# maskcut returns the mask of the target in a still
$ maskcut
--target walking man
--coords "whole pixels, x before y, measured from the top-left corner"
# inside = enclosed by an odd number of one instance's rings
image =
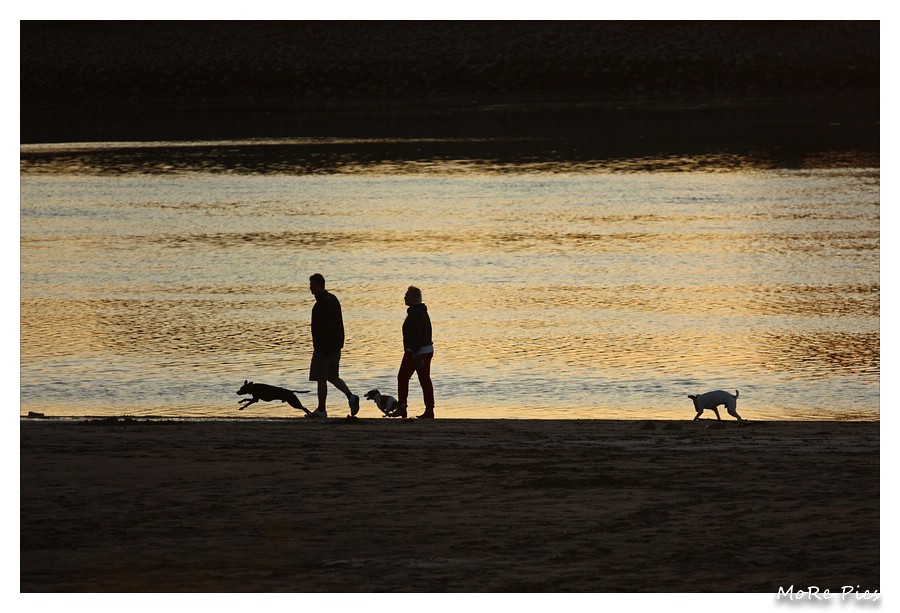
[[[352,417],[358,413],[360,406],[360,398],[351,392],[339,375],[340,352],[344,345],[344,331],[341,306],[336,296],[325,290],[325,278],[317,272],[310,277],[310,290],[316,301],[312,309],[311,322],[311,329],[313,344],[313,353],[310,366],[309,381],[317,381],[318,408],[310,415],[315,418],[327,418],[326,401],[329,382],[347,397]]]

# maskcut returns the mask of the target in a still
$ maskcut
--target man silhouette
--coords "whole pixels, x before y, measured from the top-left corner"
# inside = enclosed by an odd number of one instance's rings
[[[315,297],[316,301],[312,309],[311,320],[311,329],[313,344],[313,353],[310,366],[309,381],[317,381],[318,408],[310,415],[315,418],[327,418],[326,401],[329,382],[345,394],[348,400],[352,417],[358,413],[360,405],[360,398],[353,394],[339,375],[339,366],[342,349],[344,345],[344,331],[341,306],[336,296],[325,290],[325,278],[317,272],[310,277],[310,291]]]

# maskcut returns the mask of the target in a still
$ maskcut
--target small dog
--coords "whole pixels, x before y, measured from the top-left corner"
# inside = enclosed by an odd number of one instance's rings
[[[308,393],[308,390],[303,390],[297,391],[265,384],[250,382],[246,380],[237,393],[238,395],[251,394],[253,398],[240,399],[239,404],[244,403],[239,410],[243,410],[248,406],[261,400],[267,402],[278,400],[285,402],[296,409],[303,410],[307,415],[311,415],[310,411],[304,407],[294,394]]]
[[[723,404],[726,408],[728,413],[739,421],[743,420],[736,410],[736,405],[739,394],[739,389],[733,395],[725,391],[717,390],[698,395],[687,395],[693,402],[696,414],[693,420],[698,420],[700,416],[705,409],[710,409],[714,411],[718,420],[721,420],[717,407]]]
[[[399,417],[406,418],[407,414],[406,407],[400,404],[395,397],[387,395],[382,395],[376,388],[365,394],[365,398],[373,401],[379,409],[383,412],[385,417]]]

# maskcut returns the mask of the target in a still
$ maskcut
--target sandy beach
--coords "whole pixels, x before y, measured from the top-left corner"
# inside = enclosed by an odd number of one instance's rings
[[[774,592],[792,585],[879,590],[879,422],[687,422],[503,420],[390,421],[381,419],[180,421],[164,422],[119,419],[76,422],[21,420],[21,591],[162,592]]]

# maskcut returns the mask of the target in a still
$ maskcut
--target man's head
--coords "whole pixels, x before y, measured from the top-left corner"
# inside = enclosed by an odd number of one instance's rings
[[[420,289],[414,286],[409,286],[405,295],[405,305],[410,306],[422,303],[422,293]]]
[[[325,291],[325,279],[320,273],[316,273],[310,276],[309,281],[310,293],[316,294]]]

